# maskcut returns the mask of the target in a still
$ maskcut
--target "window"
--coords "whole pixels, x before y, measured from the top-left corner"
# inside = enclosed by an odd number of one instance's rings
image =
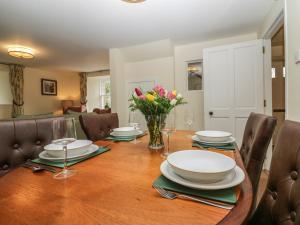
[[[272,78],[276,78],[276,68],[272,68]]]
[[[100,108],[104,109],[105,108],[111,108],[111,100],[110,89],[111,91],[110,84],[110,77],[108,76],[102,76],[104,77],[100,77],[99,81],[100,95],[100,105],[99,103]]]
[[[202,61],[199,61],[195,62],[189,62],[187,67],[188,77],[188,89],[189,91],[198,90],[203,90],[203,63]]]

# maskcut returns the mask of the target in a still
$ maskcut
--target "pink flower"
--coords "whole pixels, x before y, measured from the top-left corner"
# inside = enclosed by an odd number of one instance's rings
[[[158,86],[155,86],[153,90],[161,97],[163,97],[164,96],[166,92],[164,88],[160,85],[156,85]]]
[[[137,97],[142,100],[146,100],[146,97],[144,95],[141,95]]]
[[[162,89],[164,88],[160,85],[156,85],[153,90],[157,92],[158,92]]]
[[[159,92],[159,96],[164,97],[165,94],[165,90],[164,89],[160,89]]]
[[[168,92],[167,97],[170,101],[171,100],[177,97],[176,96],[176,95],[173,94],[173,92]]]
[[[137,96],[139,96],[143,95],[141,89],[137,88],[135,88],[135,92]]]

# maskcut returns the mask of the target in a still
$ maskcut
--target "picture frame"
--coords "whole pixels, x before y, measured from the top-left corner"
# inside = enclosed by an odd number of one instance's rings
[[[44,95],[57,96],[57,81],[55,80],[45,79],[41,79],[41,94]]]
[[[187,72],[187,91],[203,91],[203,60],[201,59],[197,60],[187,62],[187,68],[186,66]]]

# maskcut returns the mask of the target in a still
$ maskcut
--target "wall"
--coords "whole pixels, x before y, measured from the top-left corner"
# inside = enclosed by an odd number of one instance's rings
[[[184,112],[186,108],[194,109],[195,115],[195,123],[193,128],[196,130],[204,129],[203,98],[203,91],[187,91],[187,62],[202,59],[202,53],[203,49],[219,45],[223,45],[252,40],[257,39],[257,32],[229,38],[175,46],[175,48],[169,40],[129,47],[121,49],[110,49],[110,65],[112,92],[112,111],[118,112],[121,126],[128,124],[128,95],[129,97],[128,82],[134,81],[155,80],[156,83],[164,86],[168,89],[174,88],[184,96],[188,104],[176,108],[176,125],[177,129],[187,129],[184,120]],[[158,56],[155,59],[155,50]]]
[[[295,55],[296,51],[300,50],[300,32],[299,28],[300,14],[300,0],[287,0],[286,3],[285,13],[286,17],[285,25],[286,29],[286,48],[287,52],[286,56],[287,80],[286,79],[287,85],[287,119],[293,120],[300,121],[300,77],[300,63],[296,64],[295,61]]]
[[[9,118],[11,114],[11,109],[12,97],[9,82],[9,70],[8,66],[1,64],[0,65],[0,119],[3,118]]]
[[[224,45],[229,44],[257,39],[257,33],[251,33],[245,35],[222,39],[205,42],[194,43],[185,45],[175,46],[174,56],[175,60],[175,88],[184,96],[188,103],[188,104],[176,108],[176,125],[177,129],[187,129],[184,120],[184,113],[187,108],[193,109],[195,118],[195,124],[193,125],[193,129],[198,130],[204,129],[204,95],[203,91],[187,91],[187,62],[197,60],[203,60],[203,49],[220,45]]]
[[[45,70],[30,68],[28,67],[24,69],[24,114],[27,115],[41,114],[43,113],[56,112],[61,109],[61,100],[66,99],[71,99],[75,100],[79,103],[80,90],[79,89],[79,77],[77,73],[70,72],[66,72],[50,70]],[[58,86],[58,96],[45,96],[41,95],[41,78],[57,80]],[[11,112],[11,105],[0,105],[0,119],[5,119],[10,118]],[[9,72],[8,67],[5,65],[1,65],[2,72],[6,68],[7,76]],[[10,92],[9,85],[7,81],[4,87]],[[4,85],[2,82],[0,85]]]
[[[155,83],[163,85],[168,89],[172,89],[174,86],[174,68],[173,47],[169,47],[173,44],[168,40],[164,40],[162,41],[152,42],[150,43],[118,49],[110,49],[110,65],[111,83],[112,111],[118,113],[120,124],[122,126],[128,125],[128,116],[129,112],[128,107],[128,99],[131,93],[129,93],[129,82],[148,81],[155,80]]]
[[[35,114],[39,114],[51,112],[55,112],[61,109],[61,100],[69,99],[76,100],[78,105],[79,103],[80,90],[79,85],[79,78],[78,73],[61,71],[47,70],[36,69],[27,67],[24,71],[24,114],[26,115]],[[58,96],[51,96],[41,95],[41,78],[57,80],[58,90],[57,89]]]
[[[284,23],[279,19],[282,15],[283,17],[284,5],[284,0],[276,0],[278,1],[274,1],[273,5],[269,12],[266,16],[264,20],[261,24],[260,28],[258,32],[258,36],[259,38],[263,38],[266,36],[272,37],[276,31],[272,28],[276,27],[280,27]]]

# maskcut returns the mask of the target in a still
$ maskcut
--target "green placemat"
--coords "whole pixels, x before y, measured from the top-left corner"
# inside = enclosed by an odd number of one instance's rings
[[[110,136],[106,138],[106,140],[110,140],[116,142],[129,142],[134,140],[135,138],[131,136],[125,137],[126,136],[122,137],[120,137]],[[139,138],[144,136],[148,133],[144,132],[143,134],[137,136],[137,138]]]
[[[235,187],[227,189],[219,190],[198,190],[189,188],[181,185],[169,180],[162,175],[156,179],[153,184],[157,186],[168,190],[185,194],[190,195],[192,195],[208,199],[234,204],[237,202],[237,194],[236,189]]]
[[[195,142],[193,142],[192,146],[195,147],[204,148],[206,149],[210,148],[214,148],[224,150],[235,150],[235,145],[232,143],[220,146],[209,145],[201,143]]]
[[[93,157],[103,153],[109,151],[110,149],[106,147],[105,148],[101,147],[97,150],[97,151],[87,156],[87,157],[75,160],[69,161],[67,163],[68,166],[71,166],[78,163],[86,160]],[[32,161],[32,162],[40,164],[62,168],[64,167],[64,163],[62,162],[56,162],[45,160],[38,158],[33,160]]]

